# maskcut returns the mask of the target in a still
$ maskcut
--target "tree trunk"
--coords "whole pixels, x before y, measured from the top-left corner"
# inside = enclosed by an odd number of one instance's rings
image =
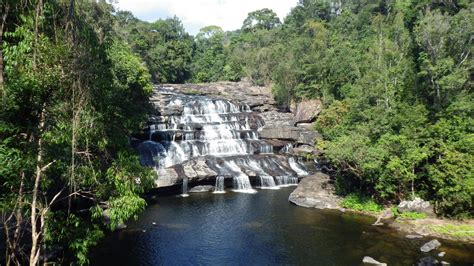
[[[9,6],[7,2],[2,9],[2,11],[3,13],[1,17],[0,28],[0,90],[3,86],[4,82],[4,69],[3,52],[1,48],[2,48],[3,44],[3,34],[5,29],[6,21],[9,11]]]
[[[31,235],[32,243],[30,254],[30,265],[37,265],[39,257],[40,249],[39,242],[39,238],[42,230],[41,226],[37,229],[37,220],[38,216],[37,212],[39,208],[38,198],[39,194],[39,188],[43,171],[43,143],[42,134],[44,130],[45,124],[45,111],[44,106],[40,114],[40,120],[38,128],[39,129],[37,145],[38,145],[36,168],[35,176],[34,185],[32,193],[31,212]]]

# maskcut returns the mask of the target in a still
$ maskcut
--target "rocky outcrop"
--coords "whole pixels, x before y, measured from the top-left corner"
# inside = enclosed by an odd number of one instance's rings
[[[420,198],[416,197],[414,200],[408,201],[402,201],[398,206],[398,211],[402,213],[405,212],[412,212],[423,213],[429,216],[434,216],[433,206],[431,205],[429,201],[425,201]]]
[[[341,209],[340,204],[341,199],[335,195],[334,191],[334,187],[330,181],[329,176],[321,172],[318,172],[313,175],[306,177],[300,182],[295,190],[291,193],[289,197],[289,201],[297,205],[304,207],[316,208],[321,209]]]
[[[288,165],[288,154],[300,156],[316,153],[314,146],[316,139],[320,137],[313,129],[312,122],[320,111],[321,103],[316,100],[303,101],[291,112],[280,110],[274,99],[269,87],[255,86],[248,82],[219,82],[207,84],[184,84],[156,85],[151,100],[155,110],[145,131],[134,135],[137,150],[141,153],[141,164],[153,167],[160,167],[157,171],[158,177],[154,184],[158,187],[174,186],[181,183],[184,177],[189,182],[213,181],[219,175],[229,178],[238,175],[240,171],[254,180],[263,173],[253,168],[258,165],[270,176],[297,176],[297,172]],[[235,155],[264,156],[261,164],[249,161],[245,156],[241,158],[228,158]],[[216,154],[223,154],[221,160],[230,160],[237,165],[223,163]],[[285,153],[284,159],[276,155]],[[230,129],[232,136],[226,135]],[[226,130],[219,129],[222,124]],[[230,169],[237,167],[241,170]],[[298,152],[293,152],[293,147]]]
[[[320,100],[318,99],[314,99],[312,100],[304,100],[298,103],[296,106],[294,121],[294,125],[296,125],[300,123],[309,123],[314,121],[321,111],[322,109],[322,104]]]

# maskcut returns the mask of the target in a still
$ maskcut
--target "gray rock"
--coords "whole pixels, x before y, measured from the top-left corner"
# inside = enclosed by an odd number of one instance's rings
[[[430,202],[422,200],[422,199],[417,197],[413,200],[409,201],[402,201],[398,206],[398,211],[403,213],[404,212],[411,212],[424,213],[428,215],[429,216],[433,216],[434,214],[433,208]]]
[[[382,212],[381,212],[376,221],[373,225],[383,225],[383,222],[386,222],[390,220],[394,219],[395,215],[393,213],[391,209],[387,209]]]
[[[420,249],[423,252],[429,252],[436,249],[441,246],[441,244],[438,240],[434,239],[424,244]]]
[[[302,144],[306,144],[314,146],[316,139],[320,138],[321,136],[318,132],[314,131],[304,130],[299,132],[299,136],[297,140],[297,143]]]
[[[204,185],[200,186],[196,186],[192,188],[187,192],[191,193],[197,193],[210,192],[214,190],[214,186],[210,185]]]
[[[441,261],[441,265],[452,265],[450,263],[445,261]]]
[[[367,256],[365,256],[362,261],[364,264],[377,265],[381,266],[385,266],[387,265],[386,263],[382,263],[376,260],[371,257]]]
[[[295,114],[294,124],[296,125],[299,123],[308,123],[314,121],[317,116],[321,112],[322,106],[322,102],[318,99],[315,99],[311,100],[305,100],[301,102],[298,103],[296,107]]]
[[[299,155],[311,154],[315,152],[316,151],[315,148],[309,145],[304,144],[304,145],[299,146],[295,148],[293,148],[293,153]]]
[[[441,252],[437,255],[440,257],[444,257],[446,253],[447,252]]]
[[[334,194],[334,187],[330,184],[328,175],[319,172],[315,174],[304,178],[303,178],[295,190],[291,193],[289,197],[289,201],[299,206],[312,208],[325,209],[340,209],[340,203],[341,199]]]
[[[203,158],[196,158],[198,159],[190,160],[182,164],[183,167],[184,175],[189,178],[190,181],[198,181],[205,180],[213,178],[217,176],[217,173],[210,168],[207,164],[205,159]]]
[[[419,235],[414,235],[410,234],[405,236],[407,237],[405,238],[412,239],[416,239],[423,238],[423,236]]]
[[[157,177],[155,180],[155,185],[157,188],[162,187],[172,186],[176,184],[177,184],[178,180],[180,180],[176,171],[175,168],[165,168],[163,169],[158,169],[157,172]]]
[[[300,138],[300,134],[301,130],[295,127],[289,127],[275,128],[265,127],[259,131],[259,134],[260,138],[265,139],[274,139],[287,140],[296,141]]]

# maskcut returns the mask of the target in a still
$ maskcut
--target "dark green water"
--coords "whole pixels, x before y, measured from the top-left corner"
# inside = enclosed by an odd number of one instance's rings
[[[435,252],[427,254],[419,251],[420,246],[433,238],[409,240],[402,234],[389,228],[372,226],[373,218],[352,214],[303,208],[289,203],[287,199],[294,187],[277,190],[260,190],[255,194],[246,194],[230,192],[223,194],[193,194],[186,198],[172,196],[160,197],[141,214],[138,221],[128,223],[128,228],[110,235],[94,251],[91,261],[93,265],[327,265],[362,265],[362,258],[367,255],[390,265],[416,265],[422,257],[431,256],[435,258],[440,251],[444,251],[448,254],[442,259],[455,265],[474,265],[474,246],[441,240],[442,246]]]

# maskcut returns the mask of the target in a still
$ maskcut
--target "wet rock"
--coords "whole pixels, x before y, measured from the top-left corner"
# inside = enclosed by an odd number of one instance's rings
[[[291,193],[289,197],[289,201],[299,206],[306,207],[322,209],[340,209],[340,198],[334,195],[334,186],[330,183],[329,176],[320,172],[316,173],[316,174],[303,178],[295,190]]]
[[[398,211],[403,213],[404,212],[411,212],[424,213],[429,216],[434,216],[434,213],[433,208],[429,201],[425,201],[420,198],[416,197],[414,200],[408,201],[402,201],[398,206]]]
[[[272,139],[271,139],[266,141],[268,144],[273,146],[275,152],[278,151],[284,147],[289,143],[291,143],[288,141],[280,140]]]
[[[420,249],[423,252],[429,252],[436,249],[441,246],[441,244],[438,240],[434,239],[424,244]]]
[[[299,123],[308,123],[314,121],[317,116],[321,112],[322,106],[322,102],[318,99],[315,99],[311,100],[305,100],[297,104],[295,112],[294,124],[296,125]]]
[[[394,219],[395,217],[392,210],[390,209],[386,209],[379,215],[376,221],[373,225],[382,225],[387,222]]]
[[[371,257],[367,256],[365,256],[362,261],[364,264],[375,265],[384,266],[388,265],[386,263],[382,263],[376,260]]]
[[[444,257],[446,253],[447,252],[441,252],[437,255],[440,257]]]
[[[210,185],[204,185],[200,186],[196,186],[189,190],[188,192],[191,193],[195,193],[212,192],[214,190],[214,186]]]
[[[439,261],[436,259],[430,256],[422,258],[421,258],[417,264],[419,266],[430,266],[437,265]]]

